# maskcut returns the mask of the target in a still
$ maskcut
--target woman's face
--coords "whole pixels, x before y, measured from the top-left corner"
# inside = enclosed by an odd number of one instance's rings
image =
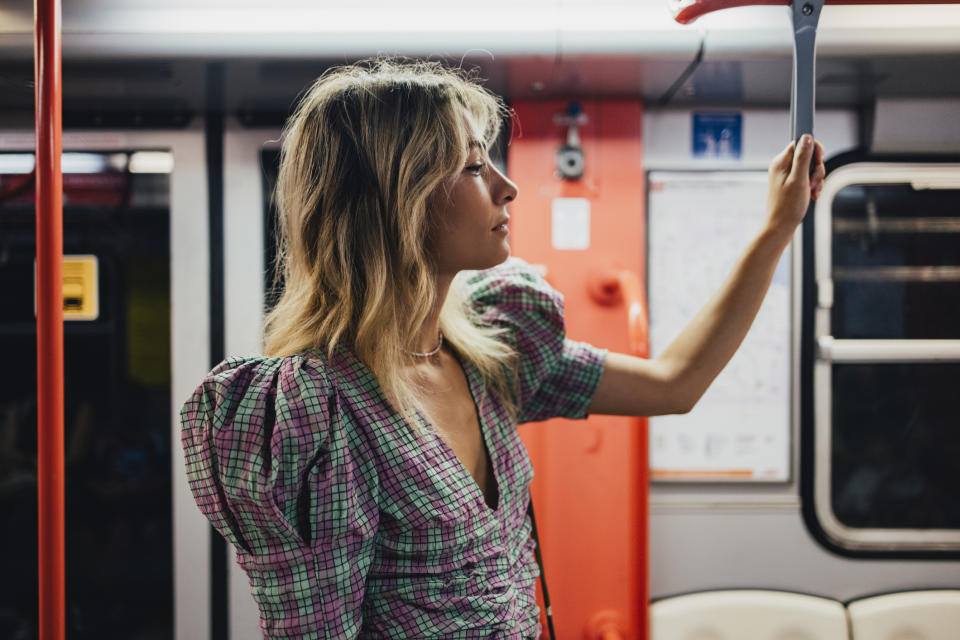
[[[482,144],[475,140],[470,143],[468,156],[464,166],[431,196],[431,215],[435,222],[430,239],[437,261],[439,273],[453,275],[462,270],[486,269],[502,263],[510,256],[507,205],[515,200],[519,189],[494,166]]]

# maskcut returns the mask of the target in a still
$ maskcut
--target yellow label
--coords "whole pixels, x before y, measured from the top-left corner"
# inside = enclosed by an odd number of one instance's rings
[[[96,255],[64,255],[62,266],[62,280],[63,312],[64,320],[94,320],[98,318],[99,314],[98,261]],[[36,300],[37,288],[35,259],[34,264],[34,313],[36,316]]]
[[[63,280],[64,320],[94,320],[99,316],[98,276],[98,261],[95,255],[65,255],[63,263]]]

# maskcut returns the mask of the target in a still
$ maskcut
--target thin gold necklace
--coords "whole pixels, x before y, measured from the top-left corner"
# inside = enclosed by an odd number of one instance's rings
[[[409,351],[410,354],[417,357],[429,357],[434,355],[438,353],[442,346],[443,342],[443,336],[442,331],[439,331],[439,340],[438,344],[435,349],[429,352],[425,353],[421,353]]]

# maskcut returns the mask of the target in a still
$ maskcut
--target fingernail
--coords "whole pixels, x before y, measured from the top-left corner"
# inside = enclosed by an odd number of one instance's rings
[[[812,141],[812,137],[808,134],[804,134],[802,138],[802,146],[805,148],[810,146]]]

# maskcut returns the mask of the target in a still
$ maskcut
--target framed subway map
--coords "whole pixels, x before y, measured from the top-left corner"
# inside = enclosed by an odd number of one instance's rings
[[[790,479],[791,355],[791,250],[788,246],[780,262],[761,309],[741,347],[691,412],[683,414],[650,418],[651,474],[655,481],[782,482]],[[649,173],[648,208],[648,291],[651,357],[663,352],[720,287],[751,240],[762,227],[766,217],[767,173],[758,171],[678,172],[657,171]]]

